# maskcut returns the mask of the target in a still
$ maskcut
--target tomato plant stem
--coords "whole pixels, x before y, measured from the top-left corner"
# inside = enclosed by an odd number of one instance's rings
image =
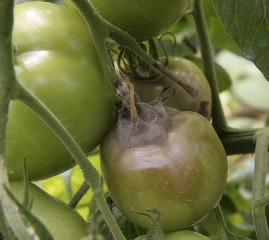
[[[118,226],[105,201],[100,184],[100,180],[98,171],[94,167],[90,162],[87,157],[76,142],[69,133],[60,122],[46,106],[29,91],[17,82],[15,87],[16,89],[16,99],[20,100],[33,110],[50,128],[60,140],[64,145],[79,165],[82,170],[85,180],[91,187],[95,196],[96,202],[99,208],[111,230],[116,239],[125,239],[122,234]]]
[[[229,240],[227,239],[226,230],[226,226],[224,218],[222,212],[220,205],[218,205],[214,210],[215,215],[217,223],[218,229],[218,239],[221,240]]]
[[[86,194],[90,187],[88,183],[85,180],[80,187],[74,195],[68,204],[70,207],[75,208],[83,196]]]
[[[225,149],[227,155],[243,154],[252,153],[255,151],[255,144],[253,140],[253,134],[257,131],[253,132],[255,131],[252,132],[243,134],[243,133],[238,136],[239,135],[230,135],[222,137],[220,137],[220,138]]]
[[[90,2],[89,1],[79,0],[73,0],[73,1],[83,16],[88,26],[95,44],[98,56],[105,75],[116,87],[118,86],[119,82],[117,75],[114,68],[113,61],[112,61],[107,48],[106,44],[106,40],[109,36],[110,33],[106,25],[108,25],[94,9]]]
[[[209,82],[212,92],[212,124],[218,134],[220,134],[223,130],[227,128],[226,120],[224,114],[219,96],[219,89],[217,81],[212,50],[210,42],[208,33],[208,29],[203,9],[203,5],[202,0],[194,0],[194,18],[199,38],[200,45],[203,62],[203,66],[205,75]]]
[[[250,153],[254,152],[255,146],[252,140],[253,135],[257,130],[249,129],[235,129],[228,126],[226,120],[223,110],[219,95],[219,90],[214,64],[214,60],[211,47],[206,20],[203,8],[203,0],[194,0],[194,11],[193,13],[200,44],[201,51],[203,62],[203,66],[205,75],[210,85],[212,92],[212,124],[215,130],[219,136],[225,148],[227,155],[242,153]]]
[[[265,213],[265,206],[256,202],[265,197],[266,191],[266,176],[268,172],[268,158],[269,136],[269,129],[265,128],[264,130],[260,130],[254,135],[254,139],[256,143],[255,156],[255,164],[253,180],[252,201],[252,211],[253,221],[256,232],[257,238],[258,240],[269,239],[269,234],[266,216]]]
[[[8,117],[8,111],[9,103],[11,96],[11,91],[14,83],[16,79],[13,64],[12,41],[13,10],[13,1],[4,0],[0,2],[0,20],[1,24],[0,33],[0,97],[0,202],[1,206],[0,207],[5,215],[5,218],[1,216],[0,222],[0,227],[3,223],[3,229],[6,223],[6,221],[2,222],[1,219],[6,220],[8,224],[12,229],[15,235],[19,239],[30,239],[30,235],[29,235],[19,214],[13,202],[11,201],[4,188],[6,186],[8,186],[8,181],[6,165],[6,152],[5,147],[6,129]]]

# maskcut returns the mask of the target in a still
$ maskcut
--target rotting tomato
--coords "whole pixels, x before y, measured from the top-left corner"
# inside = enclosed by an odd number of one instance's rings
[[[164,1],[148,0],[147,1],[141,0],[132,1],[118,0],[91,0],[92,5],[93,5],[103,18],[110,22],[114,25],[129,33],[132,36],[139,42],[151,39],[160,35],[164,33],[178,21],[182,17],[184,13],[187,9],[191,2],[191,0],[168,0]]]
[[[114,105],[116,90],[109,80],[105,78],[96,53],[95,47],[86,23],[81,16],[59,5],[43,2],[30,2],[21,4],[15,6],[14,14],[15,18],[13,36],[13,42],[17,49],[14,55],[14,62],[16,74],[18,81],[33,93],[52,111],[78,143],[85,153],[89,153],[97,147],[114,122],[116,110]],[[75,161],[62,144],[40,118],[20,101],[13,101],[10,103],[6,142],[7,150],[7,165],[10,180],[22,179],[23,170],[22,166],[24,156],[26,156],[29,180],[40,180],[56,175],[69,169],[75,165]]]
[[[148,103],[152,101],[158,97],[163,88],[170,86],[173,86],[175,90],[175,94],[164,101],[164,106],[172,107],[181,111],[188,111],[201,112],[208,120],[211,116],[212,104],[212,98],[211,89],[209,84],[201,69],[197,66],[191,61],[185,58],[179,57],[168,57],[168,64],[167,68],[173,75],[181,80],[195,89],[199,91],[198,95],[193,99],[183,88],[173,81],[163,75],[156,79],[148,80],[137,80],[126,77],[128,76],[123,76],[130,80],[134,86],[135,90],[142,102]],[[122,75],[119,74],[119,77],[122,78]],[[118,68],[116,64],[116,68],[118,72]],[[206,103],[204,107],[203,103]]]
[[[188,111],[180,112],[174,109],[167,109],[170,118],[167,141],[160,145],[156,144],[136,147],[122,147],[119,141],[118,129],[113,129],[104,139],[100,145],[100,154],[102,171],[111,197],[121,212],[131,221],[138,226],[148,229],[152,223],[147,217],[137,214],[132,211],[144,212],[148,209],[158,209],[161,213],[160,226],[164,232],[177,231],[188,227],[198,222],[207,216],[209,212],[215,208],[219,202],[224,191],[227,179],[227,160],[225,151],[219,138],[208,120],[197,113]]]
[[[80,239],[88,234],[88,227],[86,221],[82,217],[77,211],[70,207],[65,203],[53,197],[32,183],[28,183],[30,202],[32,200],[31,211],[45,226],[54,238],[56,240],[71,240]],[[10,187],[13,194],[22,202],[24,194],[23,181],[10,181]]]
[[[181,231],[170,233],[165,233],[164,236],[164,240],[209,240],[211,239],[207,237],[198,233],[192,231],[184,230],[185,231]],[[145,240],[147,239],[147,235],[143,235],[139,237],[134,240]]]

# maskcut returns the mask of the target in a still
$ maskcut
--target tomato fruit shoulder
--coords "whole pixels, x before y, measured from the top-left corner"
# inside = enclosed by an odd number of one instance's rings
[[[30,2],[16,5],[14,11],[14,21],[13,42],[17,49],[14,55],[14,62],[16,74],[18,81],[40,99],[59,120],[63,124],[85,153],[89,153],[95,149],[113,124],[116,111],[114,104],[116,91],[114,87],[104,76],[88,27],[81,16],[59,5],[43,2]],[[26,156],[29,180],[40,180],[56,175],[69,169],[75,165],[75,161],[54,134],[37,115],[20,101],[11,101],[9,109],[6,144],[7,148],[7,165],[10,180],[22,179],[22,164],[24,156]]]

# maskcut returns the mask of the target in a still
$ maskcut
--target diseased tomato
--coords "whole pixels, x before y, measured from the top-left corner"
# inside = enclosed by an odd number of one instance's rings
[[[148,0],[147,1],[141,0],[132,1],[120,0],[89,0],[103,18],[110,22],[114,25],[129,33],[132,36],[139,42],[151,39],[160,35],[164,33],[171,27],[181,18],[191,2],[191,0],[168,0],[164,1]]]
[[[13,58],[18,81],[33,93],[52,111],[78,143],[85,153],[89,153],[97,147],[104,136],[112,126],[116,111],[114,104],[116,91],[113,85],[105,78],[97,56],[96,51],[86,24],[81,16],[59,5],[43,2],[31,2],[15,5],[15,16],[13,41],[18,50]],[[22,166],[24,156],[26,155],[29,180],[38,180],[47,178],[65,171],[75,166],[75,161],[50,129],[27,107],[19,101],[12,101],[10,104],[6,143],[7,149],[7,165],[10,180],[22,179]]]
[[[148,209],[158,209],[161,213],[160,226],[164,232],[177,231],[188,227],[198,222],[208,215],[208,213],[216,207],[220,200],[224,191],[227,179],[227,158],[223,147],[219,138],[207,119],[196,113],[187,111],[181,112],[173,109],[168,109],[170,119],[167,140],[161,145],[156,144],[138,147],[122,147],[119,142],[116,128],[111,131],[101,143],[100,148],[101,165],[103,174],[111,197],[121,212],[131,221],[138,226],[148,229],[151,225],[151,221],[143,215],[137,214],[132,211],[144,212]]]
[[[47,193],[32,183],[29,183],[29,196],[32,203],[31,211],[45,226],[54,238],[56,240],[71,240],[80,239],[88,234],[88,227],[86,221],[82,217],[77,211],[73,209],[63,202],[51,196]],[[23,183],[20,181],[14,181],[9,183],[13,194],[22,202],[23,198]]]

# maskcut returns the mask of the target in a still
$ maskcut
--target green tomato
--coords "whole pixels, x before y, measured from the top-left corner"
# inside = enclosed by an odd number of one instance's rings
[[[184,230],[185,231],[181,231],[170,233],[165,233],[164,236],[164,240],[209,240],[211,239],[207,237],[198,233],[192,231]],[[141,236],[135,239],[136,240],[146,240],[147,238],[146,234]]]
[[[139,42],[151,39],[160,35],[164,33],[171,27],[181,18],[191,2],[191,0],[167,0],[163,1],[149,0],[145,1],[145,0],[128,1],[124,0],[91,0],[92,5],[93,5],[103,18],[125,31],[126,31]]]
[[[78,212],[63,202],[53,197],[32,183],[29,183],[29,196],[32,203],[31,211],[45,226],[54,238],[56,240],[71,240],[80,239],[84,236],[88,235],[88,227],[86,222]],[[9,183],[13,194],[17,197],[20,202],[22,202],[24,193],[23,190],[23,185],[22,181],[14,181]]]
[[[101,166],[105,181],[112,199],[121,212],[131,221],[136,225],[141,227],[147,229],[151,226],[151,222],[148,217],[133,212],[132,210],[145,213],[147,209],[158,209],[161,213],[160,226],[164,232],[177,231],[188,227],[195,224],[207,216],[218,204],[223,194],[227,179],[227,160],[224,148],[216,133],[208,120],[197,113],[188,111],[182,112],[169,109],[170,119],[170,127],[168,131],[168,138],[164,144],[129,148],[122,148],[117,137],[116,128],[109,133],[100,144],[100,152]]]
[[[59,5],[43,2],[31,2],[15,5],[15,16],[13,40],[18,50],[15,54],[14,59],[15,69],[18,81],[38,97],[55,115],[79,144],[83,151],[87,154],[94,150],[112,126],[116,111],[114,104],[116,91],[113,85],[104,76],[88,27],[81,16]],[[73,167],[75,163],[70,154],[54,134],[35,113],[22,103],[18,101],[12,101],[10,105],[6,139],[9,179],[14,180],[22,179],[22,161],[26,155],[29,180],[38,180],[47,178],[65,171]]]
[[[154,80],[142,80],[144,81],[134,80],[130,79],[134,86],[136,94],[137,93],[141,101],[148,103],[156,99],[160,94],[163,89],[168,86],[173,86],[175,90],[175,94],[164,101],[164,106],[172,107],[181,111],[190,111],[199,112],[201,102],[208,102],[207,109],[207,113],[205,117],[210,118],[211,115],[212,103],[211,89],[209,84],[201,69],[189,60],[184,58],[178,57],[169,57],[169,63],[167,68],[173,75],[181,80],[185,83],[191,86],[195,89],[199,91],[198,95],[193,99],[183,88],[173,81],[163,75],[159,78]]]

